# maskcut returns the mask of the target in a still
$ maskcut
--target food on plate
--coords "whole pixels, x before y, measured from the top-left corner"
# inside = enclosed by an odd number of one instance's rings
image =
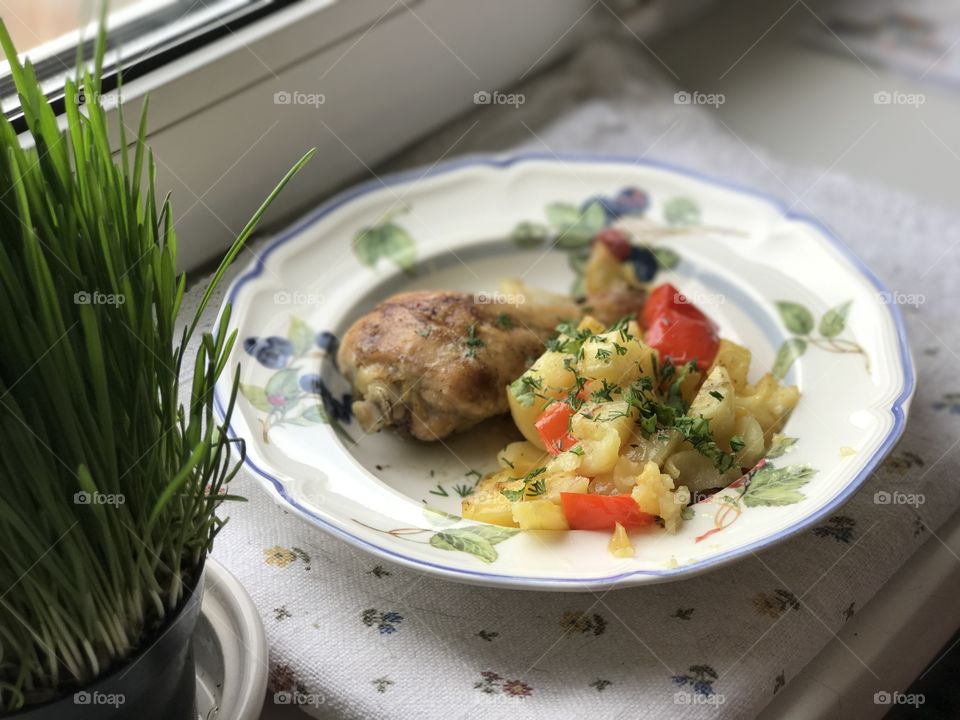
[[[356,321],[343,337],[338,354],[338,367],[354,388],[353,412],[366,432],[392,427],[425,441],[433,441],[470,428],[485,419],[508,412],[508,401],[502,388],[523,374],[535,357],[539,357],[558,323],[581,317],[583,308],[568,297],[528,288],[518,281],[506,281],[497,294],[482,294],[448,291],[412,291],[393,296]],[[585,301],[594,304],[592,311],[608,319],[613,313],[638,312],[646,295],[641,289],[622,287],[603,292]]]
[[[670,284],[655,287],[642,310],[608,326],[588,315],[575,324],[563,323],[534,364],[507,386],[506,397],[513,419],[524,440],[508,444],[498,455],[500,469],[481,479],[472,495],[462,501],[464,518],[525,529],[558,530],[611,530],[610,550],[616,557],[630,557],[634,550],[627,531],[657,524],[675,533],[692,498],[727,486],[761,461],[800,397],[797,387],[782,385],[769,373],[754,383],[749,382],[750,350],[718,336],[717,326]]]

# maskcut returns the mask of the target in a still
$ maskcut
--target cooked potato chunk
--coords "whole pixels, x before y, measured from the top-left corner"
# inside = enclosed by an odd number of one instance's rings
[[[651,373],[656,351],[641,342],[639,328],[635,322],[630,322],[623,331],[613,331],[592,336],[584,342],[580,358],[577,365],[579,374],[590,382],[589,392],[593,392],[602,387],[605,381],[608,386],[624,387],[635,381],[645,374]]]
[[[767,444],[774,433],[780,430],[799,399],[799,390],[794,386],[783,386],[768,372],[755,385],[749,386],[736,397],[735,403],[738,410],[743,414],[752,415],[760,425],[764,433]]]
[[[709,420],[709,427],[715,441],[721,447],[728,450],[730,437],[734,434],[735,407],[734,388],[727,370],[722,366],[715,366],[707,377],[690,406],[688,413],[691,417],[702,417]]]
[[[544,465],[548,456],[542,449],[527,441],[519,441],[508,444],[498,455],[498,461],[501,467],[508,470],[510,474],[516,477],[525,475],[533,469]]]
[[[632,421],[629,416],[621,416],[616,414],[626,408],[626,403],[622,403],[622,407],[618,411],[605,409],[611,405],[621,405],[618,403],[604,403],[601,411],[597,405],[585,406],[585,411],[597,413],[588,417],[583,411],[572,417],[571,425],[572,434],[577,440],[583,451],[580,466],[581,474],[592,477],[612,471],[618,460],[621,445],[624,439],[629,437],[632,427]]]
[[[535,499],[512,503],[513,518],[522,530],[568,530],[569,526],[561,506],[546,499]]]
[[[711,366],[710,371],[717,367],[722,367],[726,369],[736,391],[740,392],[747,388],[748,380],[748,373],[752,355],[750,350],[745,347],[726,339],[721,339],[717,354]]]
[[[513,517],[511,502],[499,491],[504,487],[510,485],[510,470],[494,473],[482,479],[472,494],[461,502],[461,511],[464,518],[480,522],[511,527],[517,527]]]
[[[595,243],[584,271],[584,289],[587,295],[597,295],[612,291],[625,289],[629,286],[624,276],[623,263],[614,256],[603,243]]]
[[[682,480],[693,493],[726,486],[740,475],[740,469],[736,465],[723,473],[718,470],[712,460],[695,450],[691,449],[678,452],[670,456],[663,469],[668,474],[677,481]]]
[[[557,504],[561,503],[560,493],[586,493],[589,485],[589,478],[567,473],[561,473],[552,475],[548,473],[545,481],[546,491],[543,497]]]
[[[575,374],[563,364],[565,359],[571,357],[560,352],[547,351],[516,381],[507,387],[506,391],[511,414],[517,427],[528,441],[541,450],[545,449],[541,439],[535,427],[535,423],[546,405],[553,400],[564,398],[575,384]]]
[[[737,417],[734,426],[734,435],[741,439],[745,445],[736,453],[738,467],[752,467],[765,455],[766,449],[763,431],[756,419],[750,415],[742,415]]]
[[[649,461],[655,461],[660,467],[664,464],[669,456],[679,448],[683,440],[683,436],[677,430],[661,430],[647,437],[638,426],[634,431],[628,447],[623,452],[638,463],[645,463]]]

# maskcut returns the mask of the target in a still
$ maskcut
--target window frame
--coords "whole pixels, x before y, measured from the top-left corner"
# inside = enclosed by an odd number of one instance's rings
[[[100,91],[105,94],[115,91],[121,83],[130,83],[239,31],[304,0],[223,0],[222,5],[211,6],[186,0],[176,0],[151,9],[138,4],[124,9],[108,19],[109,30]],[[30,59],[54,111],[59,115],[64,112],[64,82],[76,74],[78,53],[84,63],[91,63],[95,51],[97,22],[34,48],[20,55]],[[12,77],[4,61],[0,66],[0,98],[3,102],[4,113],[19,133],[26,129]],[[163,30],[171,26],[183,32],[173,35]]]

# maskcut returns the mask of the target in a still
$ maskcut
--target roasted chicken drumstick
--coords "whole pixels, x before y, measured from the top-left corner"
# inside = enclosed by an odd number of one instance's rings
[[[352,384],[357,398],[352,409],[363,428],[370,433],[390,426],[424,441],[438,440],[509,410],[505,387],[521,375],[542,352],[558,323],[577,319],[584,312],[572,300],[548,294],[526,298],[524,302],[495,302],[496,296],[486,297],[455,291],[412,291],[393,296],[356,321],[343,337],[338,355],[339,369]],[[592,313],[602,321],[611,323],[642,306],[643,292],[635,290],[620,290],[588,298]]]

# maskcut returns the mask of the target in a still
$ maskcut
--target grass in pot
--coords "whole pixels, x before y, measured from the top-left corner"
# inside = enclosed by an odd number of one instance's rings
[[[0,713],[35,720],[103,717],[178,720],[192,715],[194,670],[188,648],[200,605],[203,562],[224,522],[217,512],[243,456],[243,444],[226,433],[237,393],[237,374],[222,422],[213,413],[213,385],[225,371],[235,335],[228,331],[229,307],[213,331],[201,335],[197,325],[214,289],[275,196],[312,155],[307,153],[278,184],[228,250],[192,318],[179,317],[186,279],[176,272],[177,245],[169,198],[157,202],[154,158],[145,144],[147,103],[135,132],[128,132],[118,109],[119,153],[112,153],[108,116],[98,101],[106,35],[102,20],[93,69],[65,83],[66,128],[61,129],[29,63],[21,64],[5,27],[0,21],[0,43],[11,67],[28,129],[23,143],[8,120],[0,114],[0,361],[0,483]],[[188,401],[179,400],[181,378],[191,375]],[[185,349],[199,335],[195,358]]]

